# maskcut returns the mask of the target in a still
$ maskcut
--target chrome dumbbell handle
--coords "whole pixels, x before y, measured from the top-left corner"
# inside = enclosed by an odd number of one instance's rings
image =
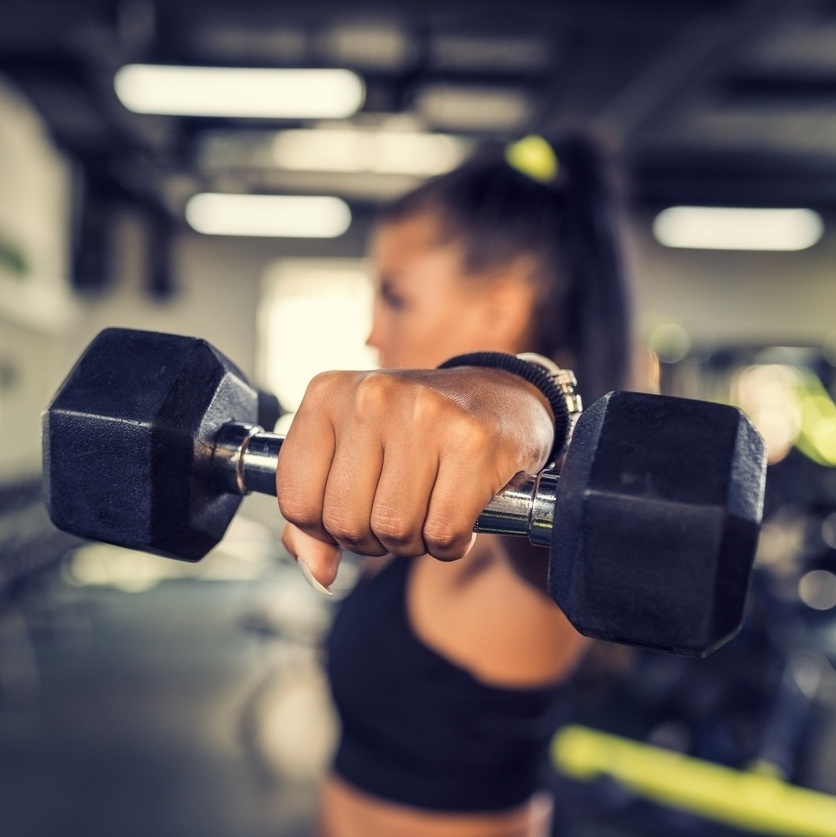
[[[231,493],[242,494],[254,492],[276,496],[276,474],[279,453],[284,439],[281,435],[267,432],[257,425],[232,422],[223,426],[217,436],[211,467],[226,490]],[[525,534],[534,545],[546,546],[550,544],[558,480],[557,474],[546,471],[536,475],[519,473],[493,498],[477,520],[475,531],[479,532],[521,536]]]

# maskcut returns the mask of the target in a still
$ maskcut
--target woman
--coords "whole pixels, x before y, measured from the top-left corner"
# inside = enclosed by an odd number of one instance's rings
[[[627,382],[629,349],[627,305],[611,192],[598,151],[582,139],[568,139],[556,147],[560,173],[547,185],[512,169],[503,159],[477,159],[426,183],[386,209],[374,233],[370,251],[378,285],[370,343],[378,351],[383,372],[327,373],[313,381],[288,435],[279,463],[278,492],[287,525],[283,541],[315,586],[327,587],[336,575],[340,547],[378,559],[376,567],[343,604],[329,642],[329,674],[344,728],[333,771],[323,787],[319,833],[328,837],[415,836],[517,837],[549,834],[550,802],[539,790],[539,772],[554,725],[559,688],[579,662],[587,645],[546,594],[546,553],[520,539],[471,534],[479,512],[516,472],[541,470],[552,454],[555,414],[543,392],[520,377],[500,369],[471,366],[434,370],[444,360],[470,352],[537,352],[575,370],[587,403]]]

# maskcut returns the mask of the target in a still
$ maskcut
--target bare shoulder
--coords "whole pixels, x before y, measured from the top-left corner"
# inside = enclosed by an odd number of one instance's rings
[[[481,535],[474,549],[461,561],[444,563],[427,556],[418,559],[411,574],[407,597],[408,610],[414,631],[424,643],[485,682],[495,685],[522,688],[552,684],[568,676],[580,660],[589,642],[578,633],[546,593],[517,572],[498,539]]]

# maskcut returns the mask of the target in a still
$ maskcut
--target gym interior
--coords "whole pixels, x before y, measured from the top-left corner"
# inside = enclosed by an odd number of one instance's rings
[[[0,0],[0,827],[5,837],[277,837],[310,835],[317,788],[332,751],[338,727],[321,664],[321,645],[336,606],[357,580],[357,561],[345,559],[330,600],[310,589],[280,542],[282,524],[274,497],[248,494],[221,542],[196,564],[80,538],[54,527],[44,504],[42,414],[85,346],[103,329],[117,327],[202,337],[237,364],[258,391],[264,429],[284,433],[308,381],[322,369],[372,369],[376,356],[365,344],[373,291],[364,250],[376,210],[385,202],[487,145],[523,148],[535,170],[541,164],[536,139],[572,126],[593,130],[611,146],[623,176],[638,358],[656,392],[737,405],[752,418],[766,442],[768,454],[764,518],[741,631],[704,660],[613,645],[595,676],[580,677],[567,695],[566,723],[555,731],[550,780],[556,801],[554,834],[569,837],[655,837],[659,835],[836,835],[836,73],[836,5],[830,0],[706,0],[698,3],[598,0],[287,2],[280,0]],[[164,68],[339,71],[323,88],[280,103],[234,93],[225,103],[217,79],[177,100],[176,82],[153,73]],[[321,200],[267,212],[222,200],[241,196]]]

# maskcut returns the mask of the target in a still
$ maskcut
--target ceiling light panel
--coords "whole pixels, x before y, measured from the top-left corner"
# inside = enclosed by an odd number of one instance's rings
[[[836,71],[836,24],[819,21],[814,22],[806,21],[789,22],[769,32],[758,40],[744,52],[746,63],[756,69],[769,72],[810,72],[831,73]]]
[[[353,23],[332,26],[325,30],[318,39],[318,47],[322,57],[332,64],[382,71],[397,72],[412,66],[417,56],[418,46],[400,26],[388,23]]]
[[[500,131],[517,132],[526,129],[533,115],[534,107],[531,99],[523,90],[512,88],[499,88],[463,85],[439,85],[425,85],[417,91],[415,99],[416,110],[428,123],[442,130],[459,131]]]
[[[306,238],[334,238],[344,234],[351,222],[351,213],[346,203],[338,198],[329,196],[304,196],[201,193],[189,199],[185,210],[186,220],[195,231],[211,235]]]
[[[290,130],[278,132],[272,142],[275,164],[284,169],[304,171],[363,172],[385,174],[408,174],[418,176],[429,176],[450,170],[463,160],[469,150],[469,145],[462,140],[447,135],[418,132],[346,129]]]
[[[362,80],[353,72],[339,69],[284,69],[197,67],[135,64],[122,67],[115,75],[114,86],[120,100],[130,111],[169,115],[256,118],[342,118],[353,114],[362,106],[365,91]]]
[[[414,176],[401,174],[382,174],[347,172],[307,172],[274,169],[260,171],[248,184],[244,178],[244,188],[270,190],[276,193],[336,195],[348,201],[375,202],[394,200],[419,184],[422,179]]]
[[[209,56],[221,63],[266,63],[282,66],[302,65],[309,60],[309,46],[307,34],[300,28],[278,27],[262,23],[249,25],[231,20],[222,22],[209,20],[200,22],[184,31],[182,36],[186,45],[193,55]]]
[[[199,169],[212,173],[241,170],[275,170],[284,172],[361,173],[426,177],[453,169],[472,151],[474,143],[460,136],[403,129],[373,129],[346,125],[342,127],[326,127],[277,131],[255,130],[227,130],[203,132],[196,140],[195,155]]]
[[[796,251],[809,248],[819,241],[824,231],[824,225],[818,213],[808,209],[779,209],[676,206],[662,211],[653,221],[653,235],[664,246],[676,248],[753,251]]]
[[[487,36],[456,34],[440,34],[431,39],[429,45],[429,63],[434,69],[472,73],[497,74],[534,74],[546,71],[553,59],[553,48],[551,42],[543,38],[528,36]]]

